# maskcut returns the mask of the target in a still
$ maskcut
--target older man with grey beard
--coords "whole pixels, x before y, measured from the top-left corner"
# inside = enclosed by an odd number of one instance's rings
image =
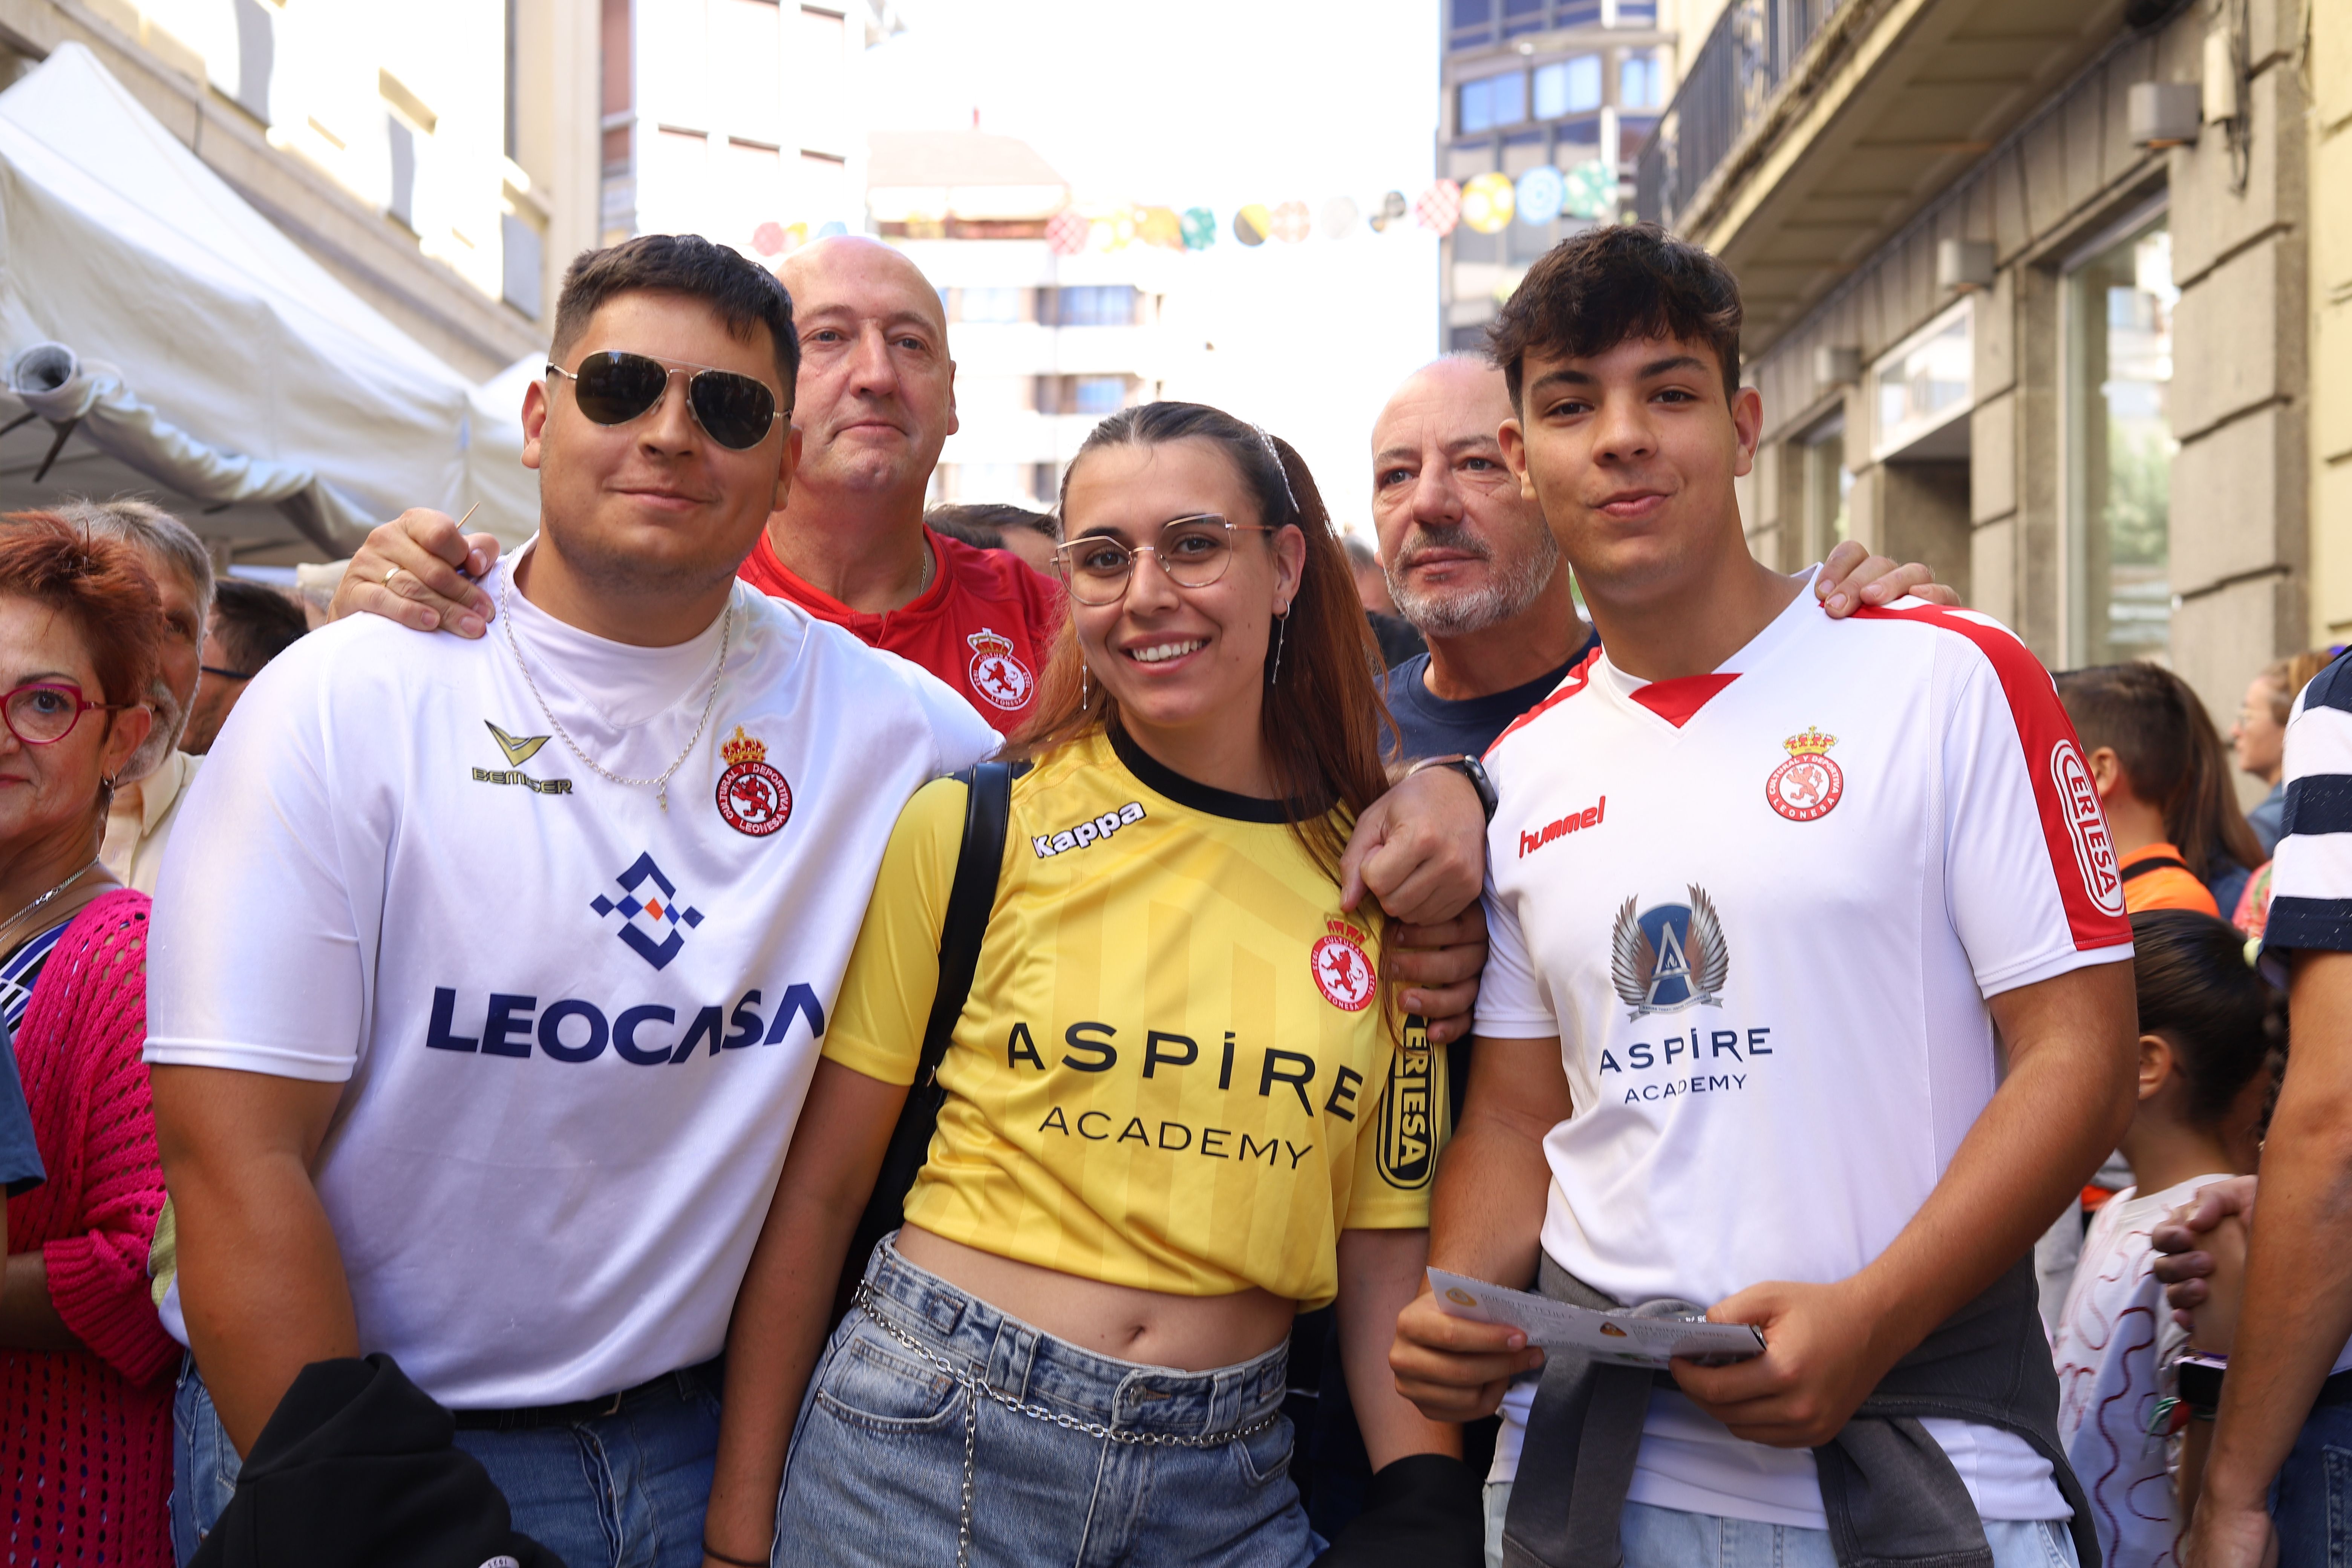
[[[1597,643],[1591,626],[1578,613],[1570,578],[1539,507],[1504,466],[1496,432],[1513,412],[1502,372],[1482,355],[1456,354],[1414,372],[1392,395],[1375,423],[1372,436],[1374,521],[1382,564],[1398,613],[1425,637],[1430,650],[1387,671],[1383,693],[1399,727],[1404,758],[1481,755],[1513,721],[1550,693]],[[1817,578],[1816,591],[1832,617],[1911,594],[1947,605],[1958,601],[1920,564],[1895,565],[1849,541],[1837,545]]]

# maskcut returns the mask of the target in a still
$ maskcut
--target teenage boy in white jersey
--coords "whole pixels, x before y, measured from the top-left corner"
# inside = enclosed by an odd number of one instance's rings
[[[1549,1363],[1515,1334],[1446,1316],[1426,1293],[1402,1317],[1393,1359],[1403,1390],[1440,1419],[1510,1411],[1489,1494],[1491,1558],[1520,1564],[1724,1562],[2043,1564],[2096,1554],[2085,1520],[2065,1529],[2075,1488],[2053,1436],[2056,1391],[2027,1262],[2033,1240],[2112,1148],[2129,1114],[2135,1016],[2121,889],[2095,793],[2046,673],[2009,633],[1980,616],[1906,601],[1832,623],[1802,587],[1748,556],[1733,492],[1761,427],[1758,394],[1738,386],[1738,288],[1715,258],[1645,226],[1600,228],[1555,248],[1522,283],[1495,331],[1516,405],[1502,449],[1576,572],[1603,645],[1486,756],[1502,803],[1490,828],[1489,958],[1468,1109],[1437,1181],[1431,1265],[1596,1306],[1676,1299],[1762,1330],[1764,1354],[1727,1367],[1676,1363],[1670,1381],[1560,1352]],[[1542,1365],[1541,1382],[1505,1401],[1511,1378]]]
[[[797,347],[787,296],[765,270],[706,240],[654,236],[582,257],[564,281],[549,377],[530,390],[525,461],[541,472],[541,533],[490,581],[504,630],[480,641],[417,637],[374,616],[341,621],[300,642],[252,684],[186,805],[156,897],[148,1024],[160,1146],[178,1215],[179,1298],[202,1383],[184,1390],[183,1422],[208,1401],[241,1454],[305,1363],[383,1351],[458,1419],[457,1437],[509,1497],[517,1527],[573,1564],[697,1564],[717,1426],[715,1357],[893,821],[913,789],[992,750],[992,731],[938,680],[735,580],[736,568],[788,488],[798,449],[788,422]],[[221,1476],[182,1470],[173,1521],[185,1551],[227,1500]]]

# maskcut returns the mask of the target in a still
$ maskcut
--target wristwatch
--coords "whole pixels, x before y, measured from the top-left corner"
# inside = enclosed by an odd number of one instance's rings
[[[1406,777],[1433,767],[1444,767],[1459,773],[1470,783],[1477,796],[1486,820],[1490,824],[1498,807],[1498,795],[1489,777],[1477,759],[1467,754],[1456,754],[1428,758],[1416,762],[1408,771]]]

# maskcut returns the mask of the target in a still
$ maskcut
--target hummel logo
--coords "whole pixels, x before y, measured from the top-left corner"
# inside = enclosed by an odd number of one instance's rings
[[[550,736],[519,737],[509,734],[494,723],[485,722],[511,766],[519,766],[529,760],[546,744]]]

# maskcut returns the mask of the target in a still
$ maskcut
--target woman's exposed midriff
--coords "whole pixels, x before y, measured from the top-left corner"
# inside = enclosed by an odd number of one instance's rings
[[[1290,1331],[1297,1304],[1256,1288],[1213,1298],[1181,1296],[1090,1279],[991,1254],[908,1224],[899,1232],[895,1246],[907,1260],[1045,1333],[1106,1357],[1193,1373],[1247,1362],[1281,1343]]]

